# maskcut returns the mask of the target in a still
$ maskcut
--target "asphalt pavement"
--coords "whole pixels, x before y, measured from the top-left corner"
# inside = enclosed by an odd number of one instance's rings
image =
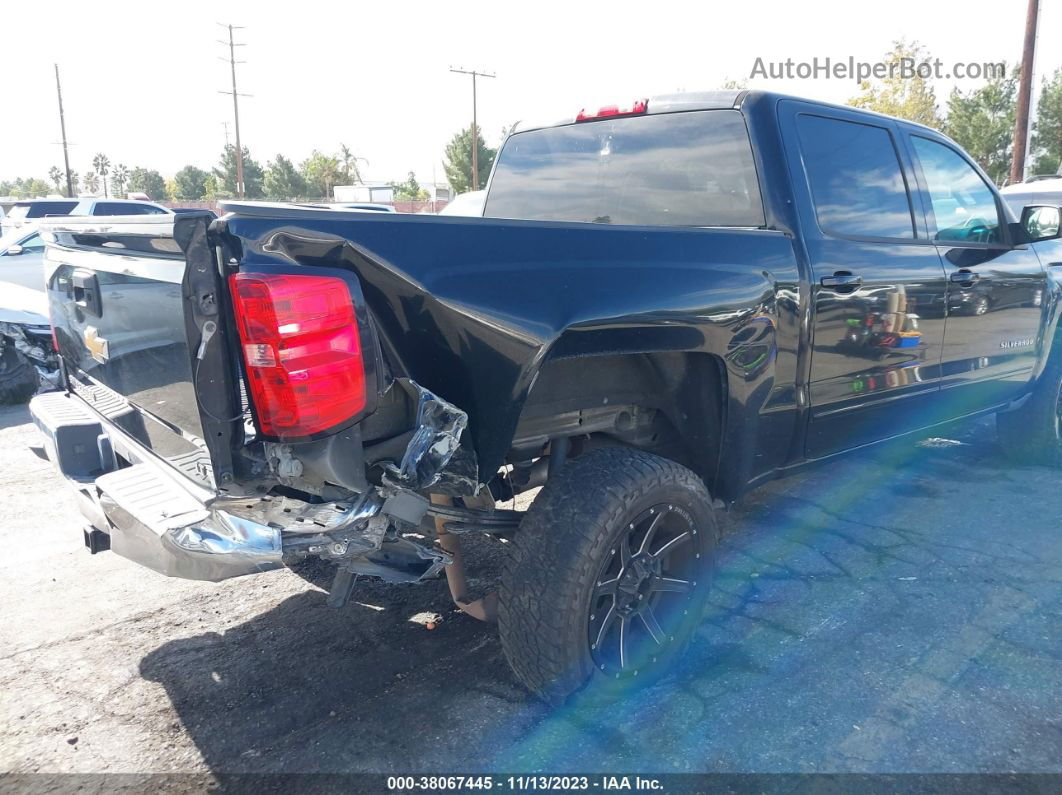
[[[611,707],[580,703],[552,711],[529,697],[511,677],[494,630],[452,610],[442,581],[414,587],[360,582],[352,604],[339,612],[326,607],[324,591],[287,570],[214,584],[168,580],[109,553],[91,556],[84,549],[73,495],[31,447],[38,442],[25,407],[0,409],[0,589],[0,771],[232,773],[236,772],[715,771],[740,772],[1062,772],[1062,492],[1057,471],[1011,465],[997,449],[990,420],[930,442],[909,442],[847,458],[767,485],[729,514],[717,585],[708,614],[681,666],[662,682]],[[505,546],[486,539],[472,549],[473,587],[489,589]]]

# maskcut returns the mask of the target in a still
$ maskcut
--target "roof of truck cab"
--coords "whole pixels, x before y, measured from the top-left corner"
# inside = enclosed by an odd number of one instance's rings
[[[738,109],[750,102],[775,102],[788,100],[806,103],[830,109],[842,110],[872,117],[898,122],[908,126],[940,134],[940,132],[923,124],[861,108],[827,102],[811,98],[771,91],[738,89],[674,93],[648,96],[647,109],[644,115],[706,110]],[[510,134],[524,133],[531,130],[568,125],[576,122],[578,110],[573,115],[546,123],[520,122],[514,124]],[[587,109],[595,107],[588,104]],[[622,115],[616,118],[627,118]]]

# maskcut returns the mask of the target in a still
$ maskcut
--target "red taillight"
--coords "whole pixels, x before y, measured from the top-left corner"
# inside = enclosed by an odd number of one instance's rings
[[[633,103],[630,107],[624,108],[615,105],[605,106],[600,108],[595,112],[588,112],[585,108],[577,114],[576,121],[587,121],[606,117],[636,115],[646,113],[648,109],[648,105],[647,100],[640,100]]]
[[[315,435],[352,418],[366,407],[365,369],[354,303],[346,282],[341,278],[315,275],[235,273],[229,281],[251,394],[262,433],[283,440]]]

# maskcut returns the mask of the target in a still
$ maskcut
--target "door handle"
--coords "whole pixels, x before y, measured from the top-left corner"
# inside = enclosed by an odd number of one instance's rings
[[[862,285],[862,277],[846,271],[837,271],[833,276],[821,277],[820,284],[824,287],[842,290],[854,290]]]
[[[977,273],[966,269],[962,269],[951,273],[949,281],[964,284],[971,284],[978,281],[982,277]]]
[[[73,297],[76,305],[87,314],[96,317],[101,317],[102,312],[101,299],[98,280],[94,273],[77,269],[72,275]]]

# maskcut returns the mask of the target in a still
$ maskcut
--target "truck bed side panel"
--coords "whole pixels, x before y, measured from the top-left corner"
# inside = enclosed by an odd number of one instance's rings
[[[621,227],[582,224],[401,215],[386,217],[229,204],[225,226],[242,249],[241,268],[280,264],[350,268],[358,273],[379,329],[410,377],[470,413],[470,427],[484,478],[495,471],[505,455],[525,399],[541,364],[550,357],[672,350],[707,352],[726,359],[741,413],[750,419],[765,411],[785,411],[789,428],[762,430],[787,448],[791,431],[798,332],[798,272],[790,239],[781,233],[759,230]],[[750,346],[756,346],[762,356],[748,356]]]

